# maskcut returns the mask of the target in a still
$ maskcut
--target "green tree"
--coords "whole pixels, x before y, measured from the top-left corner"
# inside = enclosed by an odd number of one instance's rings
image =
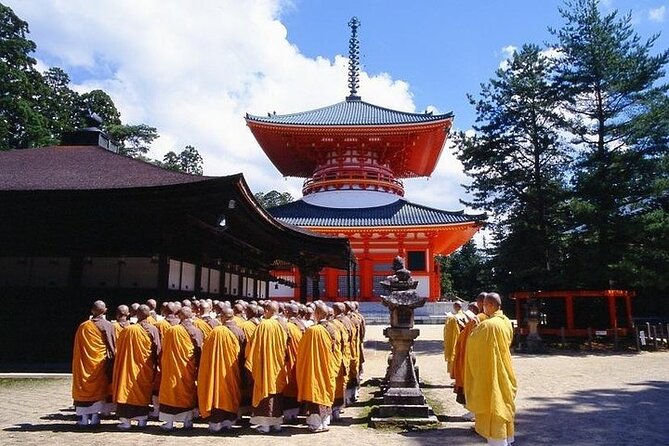
[[[35,43],[27,38],[29,31],[28,24],[15,15],[13,11],[7,6],[0,4],[0,150],[32,147],[46,144],[50,142],[46,119],[37,111],[35,101],[42,83],[41,75],[35,70],[36,61],[31,55],[36,49]]]
[[[60,68],[56,67],[52,67],[43,73],[44,84],[42,89],[38,107],[42,116],[46,119],[50,133],[50,137],[54,143],[58,143],[63,132],[74,130],[80,126],[77,108],[79,106],[80,98],[78,94],[70,88],[70,78],[68,74]]]
[[[483,254],[477,247],[474,241],[471,240],[448,257],[440,256],[438,259],[441,264],[442,285],[447,284],[446,289],[442,288],[442,294],[446,296],[450,295],[471,301],[482,291],[490,291],[492,286],[492,272],[490,269],[489,262]],[[450,290],[447,288],[450,283]]]
[[[573,179],[574,197],[570,204],[573,222],[569,237],[569,276],[574,285],[596,287],[629,286],[620,280],[622,276],[634,274],[634,267],[627,253],[631,246],[640,242],[633,237],[635,226],[643,219],[630,210],[649,202],[657,191],[656,176],[661,173],[661,160],[667,149],[667,84],[657,84],[665,74],[664,68],[669,60],[669,50],[651,55],[658,36],[654,36],[644,42],[634,33],[630,14],[618,18],[617,11],[602,16],[597,0],[565,1],[565,7],[559,10],[566,23],[559,29],[551,31],[556,37],[561,56],[557,74],[558,85],[567,95],[564,107],[569,118],[564,129],[571,134],[578,153]]]
[[[165,154],[163,160],[160,164],[163,167],[170,170],[179,171],[195,175],[203,175],[203,159],[195,147],[188,145],[178,154],[172,151]]]
[[[474,198],[468,205],[492,211],[496,220],[495,231],[496,253],[499,258],[513,259],[513,263],[506,263],[507,274],[503,279],[514,278],[516,287],[543,287],[553,278],[560,253],[560,206],[564,198],[563,166],[569,160],[558,134],[564,120],[559,113],[560,93],[551,80],[554,62],[543,55],[541,49],[535,45],[525,45],[510,58],[507,67],[499,69],[489,83],[482,85],[479,99],[469,98],[477,113],[475,134],[470,136],[461,131],[454,136],[456,152],[472,182],[467,188]]]
[[[272,190],[268,192],[258,192],[254,194],[255,199],[266,209],[278,206],[292,202],[294,199],[290,193],[286,192],[281,193],[275,190]]]
[[[106,131],[112,139],[119,147],[119,153],[133,157],[141,157],[149,152],[152,142],[159,136],[156,128],[145,124],[130,125],[125,124],[114,125],[106,126]]]

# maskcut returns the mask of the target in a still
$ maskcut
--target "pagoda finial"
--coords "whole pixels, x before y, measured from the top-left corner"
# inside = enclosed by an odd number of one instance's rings
[[[360,96],[357,95],[357,91],[359,86],[359,42],[357,36],[357,30],[361,24],[358,18],[354,16],[348,23],[348,25],[351,29],[351,36],[349,40],[349,57],[348,80],[348,84],[350,91],[350,95],[345,99],[350,100],[360,100]]]

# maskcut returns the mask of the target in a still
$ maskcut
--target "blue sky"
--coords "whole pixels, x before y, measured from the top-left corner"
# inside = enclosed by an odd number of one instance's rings
[[[556,0],[385,1],[377,0],[201,0],[193,3],[180,0],[4,0],[30,27],[30,36],[38,46],[37,58],[42,69],[55,65],[69,73],[78,92],[101,88],[111,94],[126,123],[146,123],[157,127],[160,136],[149,155],[160,159],[165,152],[193,145],[202,153],[206,175],[224,175],[243,172],[253,191],[281,190],[300,196],[302,179],[282,178],[258,146],[244,122],[243,114],[290,113],[333,104],[347,96],[346,71],[350,18],[355,14],[363,24],[360,30],[362,73],[359,92],[364,100],[398,110],[421,112],[428,108],[455,113],[455,129],[468,130],[475,117],[465,95],[479,92],[479,84],[490,79],[513,47],[555,40],[546,29],[562,25]],[[463,209],[458,199],[465,197],[461,184],[468,181],[448,144],[431,178],[405,181],[406,197],[412,201],[447,210]],[[601,3],[602,11],[632,11],[636,32],[644,38],[663,31],[657,49],[669,48],[668,0],[606,0]]]

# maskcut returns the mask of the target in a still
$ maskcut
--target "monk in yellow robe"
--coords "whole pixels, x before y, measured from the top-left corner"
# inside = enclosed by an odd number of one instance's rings
[[[450,376],[453,377],[452,369],[453,365],[455,351],[455,347],[461,328],[464,328],[464,314],[462,310],[462,305],[458,302],[453,302],[453,314],[449,314],[445,322],[443,332],[444,358],[447,364],[447,371]]]
[[[224,324],[212,329],[210,334],[203,343],[201,359],[198,374],[198,400],[200,416],[209,423],[209,429],[212,433],[230,429],[238,418],[241,399],[241,383],[239,362],[241,345],[239,336],[243,336],[243,332],[235,324],[229,325]],[[233,311],[228,307],[221,316],[224,321],[233,318]]]
[[[513,337],[513,329],[511,323],[501,310],[501,297],[496,293],[488,293],[483,302],[484,313],[489,317],[474,328],[467,342],[464,386],[467,408],[475,415],[475,430],[493,446],[506,446],[512,444],[514,440],[515,399],[517,388],[516,379],[511,360],[510,348]]]
[[[112,324],[104,318],[107,308],[103,301],[97,300],[92,306],[90,319],[80,324],[75,335],[73,351],[72,368],[72,395],[79,426],[96,425],[100,423],[100,413],[105,410],[106,402],[110,392],[115,350],[115,330]]]
[[[139,427],[146,427],[152,398],[153,384],[160,352],[160,336],[157,328],[148,321],[150,310],[147,305],[141,305],[136,313],[138,322],[127,327],[121,331],[116,344],[117,350],[114,367],[113,378],[114,401],[117,405],[116,413],[120,420],[119,429],[126,430],[131,428],[131,420],[137,420]]]
[[[297,399],[298,391],[296,372],[297,355],[299,343],[306,328],[299,317],[299,306],[295,303],[290,303],[284,307],[284,313],[288,330],[288,338],[286,354],[286,364],[287,384],[283,392],[283,416],[285,422],[292,422],[296,420],[300,410],[300,405]]]
[[[183,422],[183,428],[192,428],[192,421],[197,402],[197,392],[196,388],[197,370],[203,340],[202,332],[193,325],[191,307],[185,306],[179,311],[180,324],[170,327],[165,333],[162,344],[161,371],[162,376],[159,393],[159,404],[160,408],[159,419],[164,422],[162,429],[171,430],[175,421]]]
[[[271,431],[280,431],[283,420],[283,411],[281,395],[287,383],[285,360],[288,334],[287,329],[278,318],[278,304],[272,301],[266,304],[264,317],[255,330],[250,340],[247,341],[245,367],[249,370],[253,381],[252,408],[251,424],[257,425],[256,430],[261,433],[267,433]]]
[[[305,403],[308,415],[306,421],[308,428],[311,432],[320,432],[327,431],[330,423],[335,394],[335,388],[339,362],[334,354],[337,334],[337,329],[327,321],[327,308],[324,303],[318,303],[314,310],[314,315],[318,322],[306,330],[299,345],[297,365],[296,369],[298,384],[298,401]]]

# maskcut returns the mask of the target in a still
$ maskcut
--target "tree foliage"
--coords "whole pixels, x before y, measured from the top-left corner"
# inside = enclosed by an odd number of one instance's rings
[[[268,192],[258,192],[254,194],[255,199],[266,209],[289,203],[295,200],[290,193],[286,192],[279,192],[275,190],[272,190]]]
[[[556,71],[556,82],[566,94],[563,106],[569,118],[565,129],[571,136],[576,149],[571,200],[572,226],[577,229],[570,243],[569,280],[581,286],[605,287],[617,284],[630,285],[619,279],[631,265],[623,259],[639,232],[633,228],[640,222],[633,209],[646,202],[657,192],[654,187],[655,180],[661,172],[660,158],[667,155],[667,84],[656,84],[664,75],[664,68],[669,60],[669,51],[665,50],[656,55],[651,54],[658,35],[644,42],[633,31],[631,13],[619,18],[617,10],[605,16],[600,13],[597,0],[567,1],[560,12],[565,21],[563,28],[551,31],[557,38],[562,57]]]
[[[171,151],[164,155],[163,161],[159,164],[165,168],[170,170],[179,171],[195,175],[203,175],[203,159],[195,147],[188,145],[178,154],[173,151]]]
[[[668,168],[669,110],[668,87],[662,81],[669,58],[669,50],[655,51],[656,35],[644,41],[634,33],[630,14],[620,17],[617,12],[601,15],[598,0],[566,0],[560,11],[565,25],[550,31],[558,41],[544,49],[532,44],[523,46],[487,84],[482,85],[478,98],[469,98],[478,115],[473,134],[458,133],[454,138],[457,153],[472,181],[468,189],[473,197],[469,205],[493,212],[495,237],[490,260],[497,284],[506,291],[523,288],[631,287],[662,290],[667,288],[666,267],[669,254],[668,233],[669,172]]]
[[[470,101],[477,111],[476,134],[470,136],[462,132],[454,136],[458,157],[473,180],[467,188],[474,196],[474,200],[465,204],[491,211],[501,218],[495,230],[498,259],[506,257],[512,262],[502,262],[507,273],[515,274],[521,285],[527,287],[537,286],[550,276],[559,255],[559,237],[556,230],[560,220],[560,207],[564,197],[564,166],[570,158],[560,140],[559,129],[564,121],[557,108],[561,95],[550,78],[555,62],[543,55],[537,45],[526,45],[518,52],[514,53],[506,68],[499,69],[488,84],[483,85],[479,98],[470,97]]]
[[[29,33],[28,24],[15,15],[9,7],[0,4],[0,150],[17,149],[43,146],[58,143],[63,132],[84,127],[87,117],[94,113],[102,118],[103,128],[119,147],[121,153],[129,156],[145,158],[153,141],[158,137],[156,128],[143,124],[124,124],[112,98],[105,92],[99,89],[80,94],[71,89],[69,75],[59,67],[52,67],[42,74],[36,70],[36,60],[32,57],[37,45],[27,37]]]

